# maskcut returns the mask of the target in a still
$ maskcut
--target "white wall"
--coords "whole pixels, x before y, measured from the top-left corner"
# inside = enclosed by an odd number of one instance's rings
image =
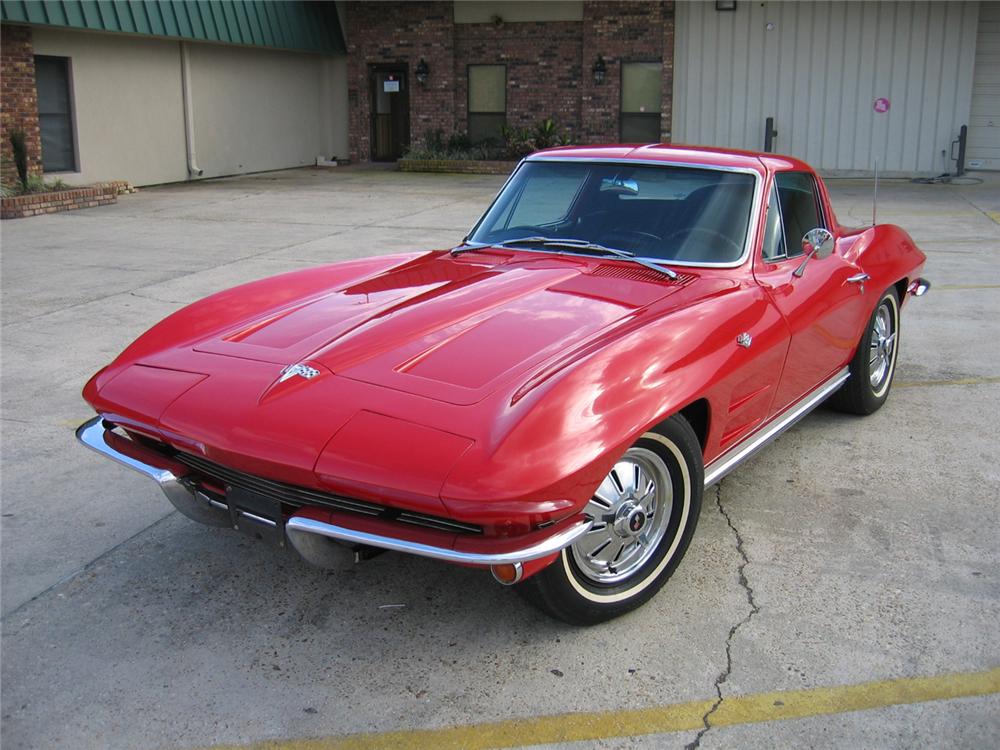
[[[246,48],[190,44],[190,57],[197,165],[204,170],[204,178],[313,164],[322,147],[320,102],[323,61],[317,56]]]
[[[1000,2],[982,2],[980,6],[971,110],[968,138],[967,165],[971,168],[1000,170]]]
[[[773,115],[778,133],[773,150],[802,158],[827,174],[862,174],[870,172],[877,157],[880,170],[889,175],[938,174],[953,169],[954,163],[942,156],[969,117],[978,7],[977,2],[739,2],[735,12],[716,12],[713,1],[676,4],[675,92],[672,141],[762,150],[765,118]],[[891,100],[888,114],[875,114],[872,102],[881,96]]]
[[[346,58],[236,46],[189,43],[195,142],[198,166],[204,170],[203,178],[315,164],[316,156],[347,155],[347,103]],[[179,41],[34,28],[35,54],[70,57],[80,172],[57,174],[69,184],[84,184],[120,178],[139,185],[188,180]]]
[[[334,156],[345,159],[349,157],[347,62],[346,56],[324,58],[323,73],[321,80],[321,154],[329,158]]]
[[[33,31],[35,55],[70,57],[79,173],[57,173],[68,184],[84,184],[115,179],[125,179],[139,185],[187,179],[178,49],[177,42],[134,37],[64,31],[35,27]]]

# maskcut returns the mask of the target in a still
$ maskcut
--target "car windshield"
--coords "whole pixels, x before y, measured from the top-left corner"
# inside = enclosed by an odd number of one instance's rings
[[[642,258],[695,264],[736,262],[742,257],[750,217],[755,180],[754,175],[705,168],[593,162],[534,161],[523,164],[468,238],[468,243],[490,245],[501,243],[511,246],[540,247],[544,239],[558,241],[546,247],[564,252],[574,252],[573,243],[580,243],[577,252],[591,252],[587,244],[617,249]]]

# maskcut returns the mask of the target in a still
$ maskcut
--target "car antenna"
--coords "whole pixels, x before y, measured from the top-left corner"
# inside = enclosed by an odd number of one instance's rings
[[[878,160],[876,156],[874,164],[874,186],[873,197],[872,220],[872,226],[874,227],[876,223],[877,200],[878,194]]]

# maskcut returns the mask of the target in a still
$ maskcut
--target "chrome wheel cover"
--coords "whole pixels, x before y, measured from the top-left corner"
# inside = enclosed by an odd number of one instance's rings
[[[894,351],[896,336],[894,311],[890,300],[883,300],[875,314],[871,334],[869,358],[869,373],[870,385],[874,391],[879,392],[891,373],[894,357]]]
[[[627,579],[651,559],[667,532],[673,506],[673,488],[668,467],[658,454],[646,448],[632,446],[612,469],[583,511],[595,520],[592,529],[570,547],[570,553],[579,571],[587,580],[602,584],[615,584]]]

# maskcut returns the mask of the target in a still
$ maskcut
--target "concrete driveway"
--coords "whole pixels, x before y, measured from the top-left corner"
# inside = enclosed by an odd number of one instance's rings
[[[75,445],[72,429],[91,415],[78,394],[85,380],[148,326],[185,303],[237,283],[299,267],[375,253],[450,246],[461,238],[501,184],[501,178],[407,174],[349,167],[327,171],[307,169],[145,190],[110,207],[2,223],[2,741],[5,748],[185,748],[279,740],[273,747],[478,747],[550,744],[562,747],[992,746],[1000,735],[1000,445],[995,432],[1000,406],[1000,180],[969,187],[883,182],[878,218],[904,225],[928,254],[932,293],[905,308],[897,382],[886,408],[865,420],[819,410],[707,495],[695,540],[682,566],[658,597],[636,613],[600,627],[579,630],[546,619],[481,572],[388,554],[337,575],[310,569],[296,557],[185,520],[147,481]],[[870,185],[832,180],[834,203],[845,224],[870,220]]]

